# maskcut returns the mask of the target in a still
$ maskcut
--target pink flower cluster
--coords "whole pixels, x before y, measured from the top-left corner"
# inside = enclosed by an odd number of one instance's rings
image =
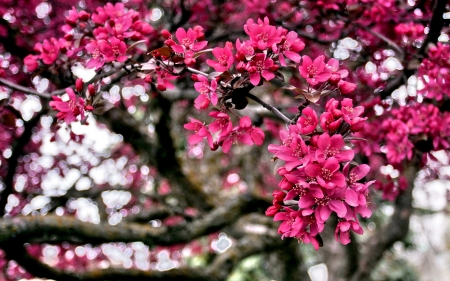
[[[428,53],[428,57],[423,60],[421,65],[418,69],[418,74],[419,80],[423,83],[424,87],[417,92],[421,94],[427,98],[434,99],[438,101],[442,100],[445,96],[450,97],[450,62],[448,58],[450,57],[450,45],[445,45],[439,42],[437,45],[430,48]]]
[[[218,72],[211,80],[200,75],[193,75],[195,89],[200,93],[194,103],[196,109],[206,109],[211,105],[218,106],[221,112],[227,116],[226,112],[230,106],[224,106],[224,101],[232,99],[246,99],[246,97],[235,97],[236,93],[231,93],[224,85],[231,84],[233,79],[241,79],[243,85],[248,81],[248,89],[261,85],[263,80],[269,81],[279,75],[279,67],[288,65],[287,59],[294,63],[293,66],[298,67],[299,73],[307,82],[310,89],[318,88],[324,93],[330,94],[334,91],[339,91],[344,94],[352,93],[357,85],[342,80],[348,76],[348,70],[340,69],[338,60],[332,58],[325,64],[325,56],[319,56],[313,60],[308,56],[300,56],[299,52],[303,50],[305,45],[295,32],[270,25],[267,17],[256,22],[251,19],[247,20],[244,29],[250,39],[243,41],[237,39],[234,47],[231,42],[227,42],[224,47],[217,47],[211,50],[215,59],[207,59],[206,63]],[[184,58],[184,64],[189,65],[186,61],[187,53],[193,51],[200,52],[206,45],[206,41],[202,41],[202,32],[199,36],[199,28],[186,30],[179,28],[176,34],[178,45],[168,31],[162,31],[163,35],[166,39],[165,43],[178,55]],[[353,109],[351,99],[344,99],[342,111],[334,110],[335,102],[329,103],[330,111],[322,116],[320,121],[327,130],[329,125],[331,131],[336,130],[344,119],[352,129],[363,125],[365,118],[359,118],[360,108]],[[159,66],[155,63],[154,69],[169,69],[170,63],[170,58],[156,55],[155,59],[161,59]],[[243,140],[234,142],[247,144],[253,142]],[[219,137],[218,145],[224,144],[223,137]],[[242,109],[246,103],[235,108]],[[178,63],[172,57],[172,64]],[[262,141],[254,141],[254,143],[262,143]],[[228,146],[223,150],[228,151]],[[229,74],[220,75],[225,72]],[[301,66],[297,65],[302,61]]]
[[[64,100],[57,96],[52,96],[53,101],[50,101],[50,105],[53,109],[58,111],[57,116],[56,114],[57,119],[62,120],[68,124],[76,120],[77,120],[78,116],[81,116],[81,120],[85,121],[87,116],[85,115],[85,111],[92,111],[93,107],[85,102],[85,100],[77,95],[72,88],[66,88],[66,92],[68,96],[69,100]]]
[[[264,141],[264,134],[262,130],[253,126],[251,120],[248,116],[244,116],[239,119],[239,125],[234,127],[233,126],[230,118],[225,112],[213,111],[208,114],[215,119],[211,124],[207,125],[196,119],[190,118],[191,122],[184,125],[184,128],[194,132],[188,139],[188,142],[192,145],[196,144],[206,139],[211,149],[215,150],[221,145],[223,152],[227,153],[230,149],[232,144],[261,145]],[[217,137],[213,140],[213,133]]]
[[[362,153],[371,156],[373,152],[382,152],[386,153],[387,163],[395,166],[401,163],[405,159],[409,160],[413,157],[414,147],[423,152],[435,151],[450,148],[450,114],[447,112],[440,112],[438,107],[431,104],[426,105],[418,103],[413,104],[394,109],[386,113],[390,115],[382,121],[374,120],[369,123],[365,130],[359,132],[358,136],[372,139],[370,130],[377,130],[378,137],[373,142],[384,143],[383,149],[377,149],[366,147],[372,145],[364,142],[359,142],[358,145]]]
[[[85,46],[86,51],[91,55],[91,59],[87,63],[86,67],[100,69],[105,63],[114,62],[125,62],[128,58],[126,54],[127,48],[134,42],[142,40],[148,40],[148,36],[153,32],[153,27],[146,22],[141,20],[138,12],[125,9],[124,4],[120,3],[113,4],[108,3],[103,7],[98,7],[95,12],[91,15],[84,11],[78,11],[74,8],[70,11],[63,29],[68,35],[67,37],[73,40],[72,34],[74,29],[83,32],[91,33],[94,37]],[[89,19],[93,22],[95,26],[92,33],[86,30],[90,28],[89,23]]]
[[[60,52],[66,52],[70,44],[63,38],[57,39],[52,37],[50,40],[45,39],[42,43],[36,43],[34,50],[40,54],[36,55],[29,55],[24,58],[24,63],[26,67],[28,72],[32,72],[36,70],[39,66],[39,61],[46,65],[50,65],[56,62],[56,61],[60,55]]]
[[[395,33],[402,37],[405,43],[406,42],[413,42],[417,40],[422,40],[425,35],[424,31],[425,29],[423,25],[418,23],[409,22],[407,23],[399,23],[395,28]]]
[[[335,233],[337,240],[346,245],[350,242],[349,232],[353,231],[361,235],[363,231],[359,224],[357,214],[367,218],[372,214],[368,206],[368,188],[373,182],[360,183],[360,180],[366,176],[370,169],[368,165],[353,166],[351,162],[354,156],[354,152],[346,143],[346,136],[362,129],[366,118],[361,117],[364,110],[361,106],[353,108],[351,99],[345,99],[341,102],[331,99],[326,104],[325,111],[318,117],[315,111],[309,107],[303,108],[302,115],[295,125],[290,125],[287,130],[280,131],[281,145],[269,144],[269,150],[277,161],[284,161],[284,165],[277,170],[282,179],[278,185],[281,189],[274,192],[273,204],[265,213],[269,216],[274,216],[274,220],[282,222],[278,230],[283,237],[293,237],[304,243],[311,243],[317,250],[320,245],[320,234],[324,229],[324,225],[332,213],[336,213],[339,220]]]

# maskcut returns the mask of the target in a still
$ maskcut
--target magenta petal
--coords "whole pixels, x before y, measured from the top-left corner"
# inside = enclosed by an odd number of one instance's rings
[[[305,173],[310,177],[316,177],[321,174],[322,170],[322,169],[319,165],[310,163],[305,168]]]
[[[297,63],[299,63],[301,59],[301,56],[298,54],[294,52],[290,51],[287,51],[283,52],[285,56],[287,57],[291,60]]]
[[[342,221],[344,222],[340,222],[338,225],[338,227],[340,231],[345,232],[349,231],[350,227],[351,227],[351,223],[347,221]]]
[[[354,155],[354,151],[352,150],[345,150],[340,152],[335,156],[338,161],[341,162],[347,162],[353,159]]]
[[[361,206],[361,205],[357,207],[356,208],[356,212],[360,214],[363,217],[368,218],[372,215],[372,211],[367,207],[365,206]]]
[[[341,218],[345,216],[347,212],[347,208],[345,206],[343,202],[336,200],[331,200],[329,203],[329,208],[335,212],[337,213],[338,217],[342,217]]]
[[[241,138],[240,136],[239,141],[243,144],[245,144],[251,146],[253,145],[253,142],[250,135],[248,134],[243,134],[245,135],[241,135]]]
[[[232,143],[230,139],[227,139],[223,141],[222,148],[223,152],[226,153],[230,150]]]
[[[333,182],[336,186],[340,187],[344,187],[346,184],[345,176],[342,174],[338,172],[337,172],[333,174],[331,178],[331,182]]]
[[[194,43],[192,47],[192,50],[195,51],[199,51],[203,49],[208,43],[207,41],[199,41],[201,42]]]
[[[345,196],[345,202],[349,205],[354,207],[358,206],[358,195],[353,189],[349,188],[347,188]]]
[[[182,41],[186,36],[186,32],[183,28],[179,27],[181,28],[178,28],[176,32],[176,36],[177,40],[181,43]]]
[[[340,167],[339,163],[336,158],[332,157],[331,157],[324,163],[323,168],[330,170],[332,173],[336,172],[339,168]]]
[[[306,195],[301,197],[298,203],[300,208],[308,208],[315,204],[315,202],[314,198],[310,195]]]
[[[287,216],[288,218],[288,213],[286,212],[281,212],[277,213],[274,217],[274,221],[286,220]]]
[[[275,77],[275,74],[272,72],[265,70],[264,69],[261,73],[262,76],[268,81],[269,81]]]
[[[191,135],[188,139],[189,144],[193,145],[198,143],[202,141],[204,137],[202,137],[196,134],[192,134],[194,135]]]
[[[265,137],[264,132],[262,130],[255,128],[257,129],[252,130],[251,135],[252,140],[253,140],[256,145],[262,145],[264,141]]]
[[[344,245],[346,245],[350,243],[351,241],[350,237],[350,233],[346,232],[345,233],[341,233],[340,236],[340,243]]]
[[[367,175],[370,170],[370,168],[369,166],[365,164],[362,164],[352,169],[351,173],[354,173],[358,179],[359,180],[363,178]]]
[[[320,206],[322,207],[318,207],[318,210],[320,218],[322,221],[326,221],[330,216],[331,215],[331,211],[329,207],[325,206]]]
[[[180,53],[184,53],[185,49],[180,45],[172,45],[171,47],[175,52]]]
[[[252,73],[254,74],[250,74],[250,81],[253,85],[257,86],[259,84],[261,77],[259,73]]]
[[[323,133],[323,134],[319,136],[317,144],[320,149],[320,150],[325,151],[328,147],[330,144],[330,135],[329,137],[328,133]],[[333,146],[334,148],[334,145]]]

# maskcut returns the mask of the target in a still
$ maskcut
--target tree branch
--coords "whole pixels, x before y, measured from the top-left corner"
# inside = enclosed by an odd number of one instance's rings
[[[25,147],[29,142],[32,136],[33,128],[37,125],[40,120],[41,116],[47,111],[43,110],[37,114],[30,120],[24,124],[24,130],[22,134],[15,142],[12,149],[12,153],[8,161],[8,170],[7,174],[4,179],[5,189],[1,192],[0,205],[0,217],[3,217],[5,213],[5,209],[9,195],[14,191],[13,183],[14,181],[14,177],[18,163],[18,159],[24,152]]]
[[[177,268],[167,271],[142,270],[133,268],[129,269],[112,267],[105,269],[89,269],[77,272],[73,271],[67,271],[58,269],[41,262],[30,255],[22,245],[15,243],[1,244],[0,247],[5,251],[7,259],[13,259],[27,271],[36,277],[50,278],[55,280],[76,281],[81,280],[85,281],[106,280],[159,280],[166,281],[175,280],[198,281],[209,281],[210,277],[206,274],[202,268],[189,268],[187,267]]]
[[[250,93],[246,93],[246,96],[251,99],[255,101],[261,105],[265,108],[273,113],[278,117],[288,124],[292,124],[292,120],[287,117],[277,109],[271,105],[266,103],[260,99],[256,96]]]
[[[408,181],[408,188],[403,191],[397,198],[395,204],[395,211],[390,221],[386,226],[379,229],[376,234],[373,235],[363,247],[363,252],[359,260],[357,269],[352,276],[350,280],[354,281],[363,280],[368,280],[371,272],[382,257],[385,251],[389,249],[394,243],[404,238],[407,234],[409,230],[409,223],[412,212],[412,194],[414,186],[414,182],[416,175],[419,170],[417,163],[411,161],[405,169],[404,174]]]
[[[265,200],[253,197],[249,198],[245,196],[231,199],[202,217],[195,220],[188,224],[168,227],[155,227],[134,223],[122,223],[120,227],[109,225],[108,223],[94,224],[80,221],[73,217],[49,215],[41,217],[17,217],[11,219],[7,218],[0,220],[0,243],[7,243],[14,240],[18,240],[29,243],[38,241],[43,242],[54,243],[67,241],[75,243],[86,243],[97,244],[111,242],[128,242],[141,241],[150,247],[158,245],[164,246],[188,242],[199,237],[215,232],[235,222],[239,217],[256,209],[264,209],[269,206]]]

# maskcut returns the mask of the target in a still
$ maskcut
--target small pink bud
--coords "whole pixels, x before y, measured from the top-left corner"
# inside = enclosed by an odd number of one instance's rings
[[[198,75],[196,74],[192,74],[191,77],[191,79],[195,82],[199,82]]]
[[[266,213],[265,211],[266,216],[270,216],[271,217],[275,216],[279,211],[275,206],[270,206],[266,211]]]
[[[272,194],[272,195],[274,198],[274,200],[280,201],[284,201],[283,200],[286,196],[286,195],[283,191],[279,190],[275,190]]]
[[[67,41],[72,41],[73,39],[73,35],[68,33],[64,35],[64,39]]]
[[[269,71],[274,72],[278,71],[279,67],[278,65],[274,65],[270,67],[269,70]]]
[[[194,31],[196,32],[196,39],[200,41],[205,39],[204,38],[203,27],[202,27],[198,25],[194,27],[193,30]]]
[[[165,91],[166,90],[166,86],[163,84],[158,84],[157,87],[157,89],[161,91]]]
[[[334,86],[338,84],[341,79],[341,77],[339,73],[333,73],[329,79],[329,83]]]
[[[88,87],[88,92],[90,97],[94,96],[96,93],[96,92],[95,88],[93,84],[89,84]]]
[[[83,79],[79,78],[76,80],[75,87],[76,91],[81,92],[82,92],[83,88],[83,84],[84,85],[82,80]]]
[[[163,29],[161,32],[161,35],[166,39],[171,39],[171,37],[172,37],[170,33],[167,29]]]
[[[79,19],[83,21],[87,21],[90,17],[90,14],[84,11],[80,11],[79,14]]]
[[[171,46],[175,45],[176,44],[174,40],[170,39],[168,39],[164,41],[164,45],[165,44],[170,47]]]
[[[356,89],[356,84],[344,81],[341,81],[339,84],[339,89],[342,94],[348,94],[352,92]]]

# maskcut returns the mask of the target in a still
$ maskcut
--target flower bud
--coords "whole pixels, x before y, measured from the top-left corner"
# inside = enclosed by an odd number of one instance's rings
[[[158,84],[157,87],[157,89],[161,91],[165,91],[166,90],[166,86],[163,84]]]
[[[269,71],[274,72],[278,71],[279,67],[278,65],[274,65],[270,67],[269,70]]]
[[[341,79],[341,77],[339,73],[333,73],[330,77],[328,81],[329,83],[331,83],[329,84],[334,86],[338,84]]]
[[[80,11],[78,15],[80,20],[82,21],[86,21],[90,18],[90,14],[85,11],[81,10],[83,11]]]
[[[266,211],[266,213],[265,211],[266,216],[270,216],[272,217],[276,215],[279,211],[278,208],[277,208],[274,206],[270,206]]]
[[[199,82],[198,75],[196,74],[192,74],[191,77],[191,79],[195,82]]]
[[[166,39],[171,39],[171,37],[172,37],[170,33],[167,29],[163,29],[161,32],[161,35]]]
[[[82,92],[84,84],[83,83],[82,79],[80,78],[78,78],[75,83],[75,87],[76,91],[81,92]]]
[[[273,199],[279,202],[283,201],[283,200],[286,196],[286,195],[283,191],[279,190],[275,190],[272,194],[272,196],[275,198]]]
[[[339,84],[339,89],[342,94],[348,94],[352,92],[356,89],[356,84],[344,81],[340,81]]]
[[[164,45],[165,44],[170,47],[171,46],[175,45],[176,44],[174,40],[170,39],[168,39],[164,41]]]
[[[204,38],[203,27],[202,27],[198,25],[193,28],[194,33],[195,31],[196,33],[196,39],[200,41],[205,39]]]
[[[96,93],[96,92],[95,88],[93,84],[89,84],[88,87],[88,93],[90,97],[93,97]]]

